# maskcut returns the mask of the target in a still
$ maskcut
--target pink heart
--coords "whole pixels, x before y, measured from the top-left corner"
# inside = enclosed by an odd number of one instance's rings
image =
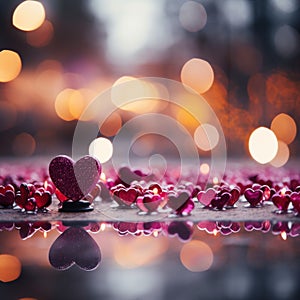
[[[101,166],[100,162],[96,159],[90,156],[85,156],[80,159],[75,163],[71,158],[67,156],[62,155],[56,157],[50,162],[49,169],[49,173],[52,180],[57,189],[64,195],[73,201],[77,201],[81,199],[93,190],[99,179],[101,172]]]
[[[200,191],[197,196],[198,201],[205,206],[209,206],[211,202],[215,197],[217,193],[214,188],[210,188],[205,191]]]

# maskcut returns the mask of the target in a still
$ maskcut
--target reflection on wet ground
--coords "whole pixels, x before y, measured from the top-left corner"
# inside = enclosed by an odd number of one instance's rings
[[[20,299],[24,298],[45,299],[110,299],[225,299],[298,299],[300,289],[298,284],[300,260],[299,244],[300,222],[271,222],[267,220],[262,222],[223,222],[205,221],[197,223],[176,220],[168,222],[129,223],[123,222],[36,222],[0,223],[0,291],[1,299]]]

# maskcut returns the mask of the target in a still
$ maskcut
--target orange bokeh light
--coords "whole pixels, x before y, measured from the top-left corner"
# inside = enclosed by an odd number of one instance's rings
[[[112,136],[116,135],[120,129],[122,125],[122,120],[120,116],[117,112],[114,112],[107,118],[101,126],[100,128],[100,132],[104,135],[109,137]]]
[[[5,282],[10,282],[15,280],[20,277],[21,271],[21,264],[20,260],[16,257],[11,255],[5,254],[1,254],[0,257],[0,281]]]
[[[186,62],[182,68],[181,73],[181,82],[194,90],[200,94],[202,94],[209,90],[212,85],[214,81],[214,72],[211,66],[207,61],[197,58],[193,58]]]
[[[20,57],[19,54],[13,51],[9,50],[3,50],[1,51],[0,52],[0,82],[7,82],[11,81],[17,77],[21,71],[22,67],[22,62]]]
[[[22,133],[16,136],[13,142],[12,149],[14,153],[14,154],[22,156],[29,156],[33,154],[36,148],[36,142],[34,138],[29,134],[25,132]]]
[[[279,140],[278,143],[278,149],[277,153],[275,157],[270,163],[272,165],[276,167],[280,167],[284,165],[288,162],[290,154],[289,148],[287,144]]]
[[[42,47],[48,45],[51,40],[53,36],[53,32],[54,32],[53,26],[51,22],[47,20],[45,20],[45,22],[37,29],[33,31],[27,33],[26,37],[27,43],[34,47]]]

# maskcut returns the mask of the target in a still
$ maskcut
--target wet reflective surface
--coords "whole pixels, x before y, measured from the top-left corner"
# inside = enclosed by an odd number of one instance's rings
[[[219,222],[205,221],[198,223],[173,221],[167,222],[136,223],[116,222],[99,223],[69,222],[38,222],[0,223],[0,291],[1,299],[19,299],[23,298],[50,299],[203,299],[298,299],[300,294],[299,280],[300,274],[300,222]]]

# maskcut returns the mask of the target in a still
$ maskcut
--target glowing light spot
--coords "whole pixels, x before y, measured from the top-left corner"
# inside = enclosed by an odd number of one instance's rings
[[[182,26],[184,28],[188,31],[192,32],[196,32],[202,29],[206,24],[207,20],[207,16],[206,11],[203,5],[194,1],[186,1],[181,7],[179,13],[179,19]]]
[[[275,157],[270,163],[273,166],[278,168],[285,165],[288,162],[290,154],[289,148],[286,143],[283,142],[279,140],[278,143],[278,149],[277,153]]]
[[[29,298],[25,297],[27,298],[20,298],[17,300],[37,300],[39,299],[33,298]]]
[[[278,149],[278,142],[276,136],[273,131],[265,127],[259,127],[252,132],[250,136],[248,144],[249,148],[249,151],[253,159],[262,164],[265,164],[269,162],[276,156]]]
[[[218,184],[219,182],[218,178],[216,177],[214,177],[213,180],[213,184]]]
[[[25,156],[29,156],[33,154],[35,150],[36,146],[36,144],[35,139],[29,134],[24,132],[16,136],[13,142],[12,149],[15,155]]]
[[[278,0],[272,0],[272,3],[277,9],[282,11],[286,13],[291,13],[295,11],[299,6],[299,2],[296,0],[284,0],[286,1]]]
[[[157,230],[154,230],[153,233],[153,235],[155,238],[158,237],[159,233]]]
[[[17,77],[21,71],[22,67],[22,62],[20,56],[16,52],[9,50],[4,50],[0,51],[0,82],[7,82],[11,81]]]
[[[181,108],[176,108],[175,114],[176,112],[176,118],[180,124],[182,124],[185,128],[191,132],[195,131],[196,129],[199,125],[199,123],[193,115],[186,110]]]
[[[102,172],[100,176],[100,180],[104,182],[106,182],[106,177],[105,173]]]
[[[109,137],[112,136],[116,135],[122,126],[122,120],[120,116],[117,112],[113,112],[110,116],[107,117],[100,127],[100,132],[104,135]]]
[[[198,127],[197,128],[194,133],[194,140],[196,144],[201,150],[206,151],[212,150],[212,149],[216,147],[219,141],[219,134],[216,128],[213,126],[209,124],[203,124]]]
[[[283,197],[284,196],[287,190],[285,187],[281,189],[280,193]]]
[[[213,260],[213,253],[210,247],[205,243],[201,241],[195,240],[193,240],[183,246],[180,253],[180,258],[182,263],[189,271],[196,272],[202,272],[208,270],[212,266]]]
[[[68,100],[69,111],[73,118],[75,119],[79,119],[85,107],[85,102],[83,97],[80,91],[74,90],[73,93],[72,91]]]
[[[51,22],[47,20],[45,20],[45,22],[37,29],[33,31],[27,33],[26,38],[28,44],[34,47],[43,47],[49,44],[53,36],[53,32],[54,32],[53,26]]]
[[[158,194],[158,188],[155,187],[153,190],[154,195],[155,194]]]
[[[293,118],[288,115],[284,113],[277,115],[272,121],[271,125],[271,129],[276,135],[278,139],[286,143],[287,144],[289,144],[293,142],[296,136],[297,132],[297,127],[295,122]]]
[[[21,263],[17,257],[10,255],[5,254],[1,254],[0,257],[0,281],[5,282],[10,282],[15,280],[20,277],[21,271]]]
[[[213,230],[213,235],[216,236],[217,236],[218,232],[218,230],[216,229]]]
[[[280,233],[282,240],[286,241],[287,239],[287,233],[284,231],[283,231]]]
[[[106,224],[105,223],[101,223],[100,227],[100,231],[105,231],[106,227]]]
[[[200,172],[205,175],[207,175],[209,173],[210,169],[209,165],[206,163],[202,163],[204,164],[201,164],[200,168]]]
[[[89,147],[89,154],[98,158],[101,163],[104,163],[108,161],[112,157],[113,151],[113,147],[112,143],[108,139],[100,137],[101,138],[96,138],[96,139],[92,141]]]
[[[151,111],[156,111],[157,109],[161,109],[161,106],[164,106],[168,103],[165,101],[163,102],[159,100],[161,96],[159,90],[152,84],[134,77],[128,76],[123,76],[117,80],[112,86],[111,93],[111,98],[113,103],[122,110],[129,111],[136,113],[143,113]],[[160,87],[161,91],[163,89]]]
[[[214,79],[214,72],[211,66],[207,61],[197,58],[193,58],[185,63],[181,71],[181,80],[183,84],[184,84],[201,94],[209,90],[213,83]]]
[[[43,232],[43,237],[46,238],[47,238],[47,234],[48,235],[46,231]]]
[[[46,15],[44,7],[41,2],[28,0],[19,4],[14,11],[12,21],[13,25],[17,28],[24,31],[31,31],[36,29],[40,27],[43,23]]]

